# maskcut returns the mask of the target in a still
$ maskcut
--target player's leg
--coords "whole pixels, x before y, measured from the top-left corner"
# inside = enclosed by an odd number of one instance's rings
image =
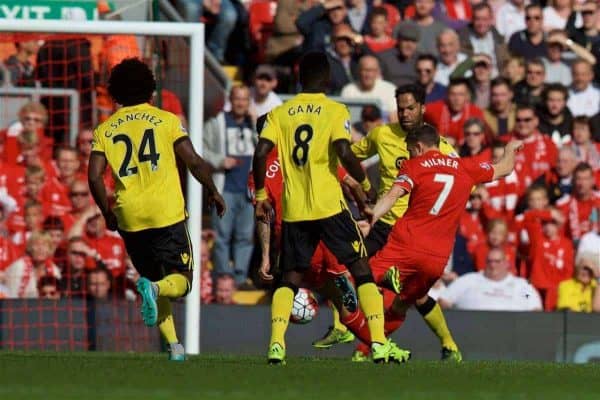
[[[345,265],[353,277],[357,288],[357,295],[360,306],[366,317],[372,341],[373,361],[378,362],[386,362],[390,360],[393,344],[386,339],[384,332],[383,300],[373,279],[368,263],[362,236],[358,227],[348,210],[343,210],[342,212],[334,216],[321,220],[321,237],[327,247],[336,257],[340,263]]]
[[[282,225],[282,251],[280,265],[283,272],[282,280],[273,295],[271,307],[271,335],[268,354],[268,362],[272,364],[281,364],[285,362],[285,335],[288,326],[294,298],[302,281],[304,272],[310,268],[310,261],[318,243],[318,236],[313,231],[314,225],[310,222],[295,222],[289,223],[284,221]]]
[[[332,311],[333,324],[323,338],[313,342],[313,347],[321,349],[327,349],[336,344],[347,343],[354,341],[355,336],[342,321],[349,318],[358,312],[358,304],[354,287],[352,283],[345,274],[337,275],[331,275],[327,274],[323,284],[318,290],[319,294],[329,299],[329,304]]]
[[[365,245],[367,250],[368,257],[370,258],[376,254],[386,243],[392,228],[392,226],[380,220],[378,220],[373,226],[364,240]]]
[[[428,295],[426,295],[416,301],[415,307],[433,333],[439,338],[442,348],[442,360],[461,362],[462,360],[462,356],[451,334],[446,322],[442,309],[436,301]]]

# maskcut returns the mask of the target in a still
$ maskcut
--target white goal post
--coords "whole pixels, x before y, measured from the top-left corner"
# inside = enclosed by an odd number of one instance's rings
[[[189,109],[188,115],[189,135],[196,150],[202,155],[203,94],[204,90],[204,25],[199,23],[136,22],[122,21],[87,21],[33,20],[24,21],[3,19],[0,23],[0,32],[42,33],[119,34],[157,36],[176,36],[189,38],[190,42]],[[188,172],[187,204],[189,216],[189,222],[188,226],[193,247],[193,258],[196,264],[194,269],[192,290],[188,295],[186,301],[185,334],[185,348],[187,354],[199,354],[200,350],[200,255],[202,212],[202,194],[201,187]]]

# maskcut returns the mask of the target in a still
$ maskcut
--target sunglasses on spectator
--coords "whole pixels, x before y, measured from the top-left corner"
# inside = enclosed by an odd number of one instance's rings
[[[476,131],[465,131],[465,136],[478,136],[482,134],[482,131],[478,130],[474,130]]]
[[[534,119],[531,117],[527,117],[529,118],[516,118],[516,122],[530,122]]]
[[[43,122],[43,118],[41,117],[28,116],[24,116],[23,119],[23,121],[29,121],[41,123]]]
[[[84,197],[89,195],[89,192],[70,192],[70,196],[73,197]]]
[[[594,10],[582,10],[581,13],[583,16],[590,16],[595,14],[597,12]]]
[[[526,16],[525,19],[528,20],[536,20],[538,21],[542,19],[542,18],[541,14],[540,16]]]

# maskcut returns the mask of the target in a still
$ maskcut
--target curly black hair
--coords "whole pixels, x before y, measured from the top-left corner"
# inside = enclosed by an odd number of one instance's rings
[[[149,102],[156,88],[156,83],[152,71],[144,62],[137,58],[129,58],[123,60],[112,69],[108,83],[108,91],[111,97],[119,104],[125,106],[129,106]]]

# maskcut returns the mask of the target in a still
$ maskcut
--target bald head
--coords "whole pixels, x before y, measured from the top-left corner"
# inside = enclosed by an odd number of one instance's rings
[[[373,89],[377,80],[381,77],[381,72],[378,60],[374,56],[366,55],[361,58],[359,62],[359,83],[361,90],[365,91],[369,91]]]
[[[444,64],[449,65],[453,64],[457,61],[457,57],[460,47],[458,34],[454,30],[446,29],[440,33],[437,38],[437,44],[438,50],[440,57],[440,59]]]
[[[571,176],[577,164],[577,156],[573,147],[569,146],[564,146],[559,149],[557,160],[556,168],[558,175],[562,178],[566,178]]]

